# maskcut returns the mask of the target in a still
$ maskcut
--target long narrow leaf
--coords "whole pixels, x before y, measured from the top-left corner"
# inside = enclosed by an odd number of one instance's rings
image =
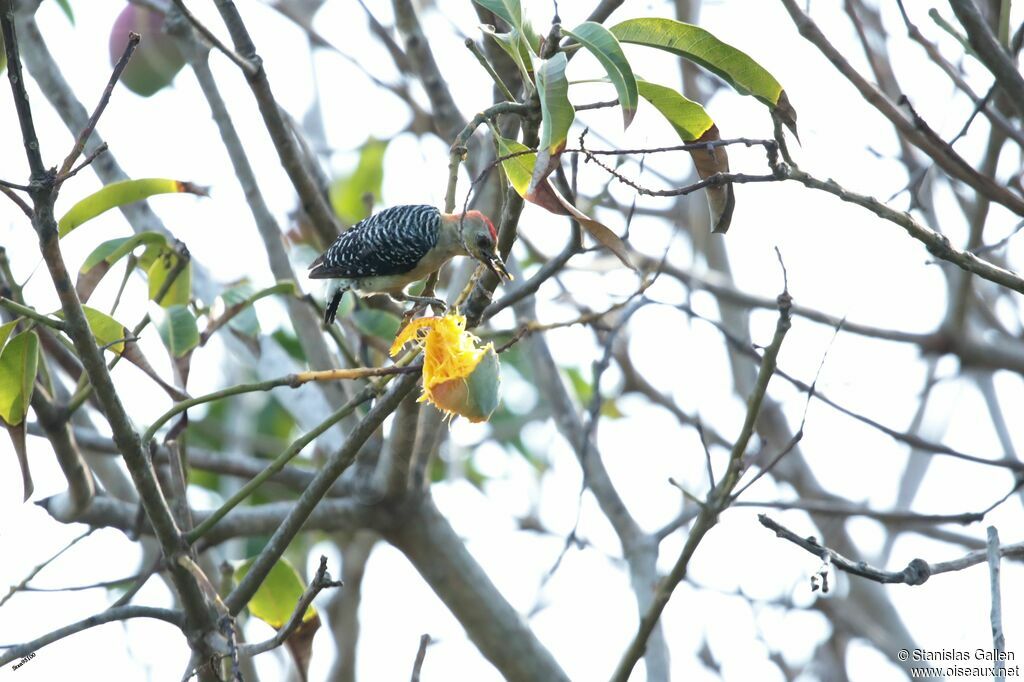
[[[149,298],[164,307],[187,304],[191,298],[191,261],[186,261],[183,266],[179,265],[181,257],[175,250],[167,248],[162,250],[149,267],[147,271],[149,294]],[[163,296],[159,296],[166,285],[166,289]],[[170,277],[174,278],[168,286],[167,282]]]
[[[185,305],[173,305],[163,309],[154,309],[151,313],[156,324],[158,332],[172,358],[182,358],[199,344],[200,337],[196,319]]]
[[[86,197],[74,205],[58,222],[58,235],[63,237],[82,224],[113,208],[145,199],[158,194],[179,193],[188,193],[205,196],[205,190],[191,183],[176,180],[156,178],[129,180],[113,183]]]
[[[16,319],[0,326],[0,353],[1,353],[18,322],[18,320]]]
[[[796,113],[781,85],[768,71],[745,53],[723,42],[706,30],[696,26],[664,18],[639,18],[621,22],[610,29],[620,42],[638,44],[665,50],[693,61],[719,76],[741,94],[754,96],[774,110],[796,135]]]
[[[623,114],[624,127],[628,127],[634,118],[638,103],[638,88],[636,78],[616,36],[601,24],[587,21],[570,31],[563,29],[563,32],[575,39],[594,55],[604,68],[610,80],[616,89]]]
[[[389,141],[370,138],[361,148],[357,166],[353,172],[332,182],[329,192],[331,204],[336,214],[348,224],[354,224],[367,216],[366,198],[367,194],[374,199],[380,199],[384,173],[383,166],[384,155]]]
[[[131,334],[128,329],[114,318],[101,311],[83,304],[82,308],[93,335],[100,346],[112,352],[121,356],[136,366],[152,379],[170,396],[175,400],[181,400],[189,398],[186,394],[164,381],[153,368],[135,341],[131,339]]]
[[[546,177],[537,183],[532,170],[537,166],[537,154],[532,152],[524,144],[495,135],[500,157],[510,157],[502,160],[502,166],[513,188],[525,199],[555,214],[571,216],[596,240],[611,251],[629,268],[634,268],[628,254],[628,249],[623,241],[608,227],[584,214],[560,194],[555,189]]]
[[[38,358],[38,337],[35,331],[27,331],[19,334],[10,339],[0,354],[0,417],[7,425],[16,426],[23,421],[27,413],[35,382]]]
[[[521,5],[519,0],[473,0],[480,6],[492,12],[497,16],[504,20],[510,27],[517,30],[521,30],[523,21]]]
[[[567,57],[562,51],[545,61],[537,71],[537,88],[540,100],[542,115],[540,142],[540,148],[546,150],[551,154],[557,154],[565,145],[568,132],[575,117],[575,112],[568,98],[568,82],[565,75]]]
[[[141,245],[146,244],[148,249],[158,250],[167,244],[166,236],[155,232],[144,232],[130,237],[109,240],[102,243],[93,250],[86,259],[80,269],[75,287],[82,302],[86,302],[104,276],[116,262],[133,251]]]
[[[488,35],[506,52],[516,65],[528,90],[534,87],[533,82],[533,57],[532,50],[527,39],[517,28],[507,33],[499,33],[493,25],[480,25],[481,30]]]
[[[638,84],[640,95],[657,109],[672,126],[684,142],[712,142],[720,139],[719,132],[714,122],[701,105],[688,99],[671,88],[640,80]],[[724,233],[729,229],[735,205],[735,195],[732,183],[706,187],[705,194],[708,202],[713,232]],[[727,151],[724,147],[694,149],[690,153],[700,178],[704,179],[730,170]]]

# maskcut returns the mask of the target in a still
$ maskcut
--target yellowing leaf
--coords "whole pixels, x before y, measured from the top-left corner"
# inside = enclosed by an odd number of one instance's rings
[[[179,266],[179,260],[183,257],[171,248],[161,250],[147,270],[149,298],[163,307],[188,304],[191,298],[191,261],[186,261],[183,266]],[[157,298],[166,285],[167,289],[158,302]],[[168,286],[168,278],[173,276],[174,278]]]
[[[653,105],[672,126],[683,141],[688,142],[697,140],[713,126],[714,122],[701,105],[690,100],[674,89],[643,80],[637,80],[639,95]]]
[[[25,426],[24,421],[32,397],[38,364],[38,337],[35,331],[27,331],[19,334],[10,339],[0,352],[0,419],[8,431],[21,469],[23,481],[23,499],[28,500],[34,489],[29,467],[25,442]],[[3,331],[9,335],[14,323],[8,323]]]
[[[0,326],[0,353],[6,345],[6,343],[18,322],[17,319]]]
[[[615,254],[625,266],[633,269],[626,245],[615,233],[606,226],[581,212],[559,193],[546,177],[539,181],[532,175],[538,156],[521,143],[495,135],[500,157],[517,154],[502,161],[502,166],[513,188],[525,199],[542,207],[555,214],[571,216],[596,240]]]
[[[287,623],[295,609],[305,589],[305,585],[295,568],[283,557],[275,563],[249,602],[247,607],[253,616],[262,620],[272,627],[279,630]],[[248,559],[235,566],[234,578],[236,585],[245,577],[256,559]],[[306,622],[317,616],[317,610],[310,604],[303,615],[302,621]]]
[[[645,81],[638,81],[641,96],[657,108],[685,143],[718,141],[720,137],[717,127],[701,105],[688,99],[673,89]],[[735,193],[731,182],[721,185],[705,187],[705,193],[709,206],[711,224],[714,232],[723,233],[728,230],[735,205]],[[730,171],[726,147],[717,147],[691,150],[690,153],[700,178],[706,179],[716,174]]]
[[[15,426],[21,423],[27,413],[34,387],[38,360],[38,336],[33,330],[18,334],[9,340],[0,353],[0,417],[6,425]]]
[[[128,329],[112,317],[101,311],[87,306],[82,306],[84,313],[94,337],[99,345],[108,349],[117,354],[121,354],[125,347],[125,339],[130,336]]]
[[[76,290],[82,302],[86,302],[101,280],[114,264],[123,257],[131,253],[138,247],[143,244],[147,245],[146,251],[158,251],[168,243],[164,235],[154,232],[144,232],[129,237],[110,240],[102,243],[89,254],[80,269],[76,283]]]

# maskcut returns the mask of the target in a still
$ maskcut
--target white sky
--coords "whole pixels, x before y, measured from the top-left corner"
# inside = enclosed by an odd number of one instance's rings
[[[738,186],[738,206],[727,242],[739,288],[772,297],[782,286],[773,247],[784,254],[792,294],[799,303],[879,326],[929,332],[945,312],[945,281],[925,250],[894,226],[832,198],[789,184]],[[784,609],[767,602],[812,603],[806,577],[818,567],[815,558],[762,530],[752,508],[728,511],[694,556],[690,578],[707,591],[682,584],[663,615],[676,679],[716,679],[695,657],[706,639],[727,680],[782,680],[767,647],[780,650],[792,666],[804,663],[829,627],[818,613]],[[122,166],[133,176],[178,177],[212,187],[211,199],[160,197],[151,204],[194,255],[224,282],[249,276],[257,287],[272,283],[258,237],[193,76],[185,70],[172,87],[146,100],[119,88],[99,127]],[[706,4],[701,25],[760,60],[784,85],[799,114],[802,145],[794,151],[803,168],[884,200],[906,184],[890,128],[794,29],[779,3],[732,0]],[[561,535],[573,528],[580,475],[574,455],[549,424],[533,427],[525,436],[553,465],[539,487],[524,460],[490,445],[477,453],[477,466],[492,478],[483,494],[462,480],[434,486],[437,501],[503,594],[524,613],[535,605],[541,578],[561,549],[562,539],[519,533],[514,519],[536,505],[546,526]],[[547,605],[531,620],[535,631],[575,681],[606,678],[636,627],[635,607],[614,534],[587,495],[579,531],[595,548],[571,552],[539,598]],[[359,674],[365,680],[403,679],[410,671],[420,633],[440,641],[429,649],[423,680],[498,680],[499,676],[466,639],[459,625],[396,550],[379,544],[371,559],[364,586]],[[259,2],[238,2],[267,68],[276,97],[298,118],[312,101],[314,62],[336,174],[352,168],[355,148],[369,136],[392,139],[407,123],[406,108],[341,58],[325,51],[310,60],[301,33]],[[599,447],[624,499],[644,529],[655,529],[678,513],[679,493],[665,482],[671,475],[698,492],[706,485],[701,444],[666,413],[636,400],[621,400],[626,419],[601,423]],[[667,307],[649,306],[634,317],[631,351],[638,368],[721,433],[735,435],[743,417],[718,332]],[[188,653],[183,639],[166,624],[138,620],[91,629],[42,650],[19,671],[0,670],[2,679],[179,679]],[[892,507],[907,448],[814,402],[801,447],[825,488],[880,509]],[[842,334],[831,348],[818,388],[836,400],[900,430],[909,424],[925,368],[913,349]],[[915,587],[888,588],[896,607],[922,647],[971,649],[990,646],[987,570],[980,566]],[[38,15],[47,42],[79,97],[90,107],[108,78],[107,35],[122,2],[73,0],[78,25],[71,27],[52,0],[45,1]],[[34,504],[22,504],[17,464],[5,438],[0,444],[0,587],[16,582],[84,528],[59,526]],[[490,82],[450,28],[478,36],[468,0],[438,0],[441,11],[424,15],[425,29],[463,113],[489,105]],[[238,70],[214,54],[213,66],[270,206],[283,225],[296,201]],[[389,146],[381,205],[442,202],[447,145],[402,134]],[[917,498],[916,511],[952,513],[982,509],[1013,485],[1008,474],[936,457]],[[18,595],[0,610],[0,643],[16,643],[102,610],[110,600],[102,589],[84,592]],[[138,549],[119,532],[101,529],[40,575],[34,585],[61,586],[119,578],[137,571]],[[893,61],[917,110],[947,139],[959,129],[971,109],[939,72],[900,40]],[[946,426],[947,444],[995,458],[1003,454],[976,391],[948,381],[936,388],[935,421]],[[331,0],[317,17],[316,29],[384,80],[396,76],[383,49],[371,38],[356,0]],[[724,90],[706,104],[724,136],[768,137],[771,121],[760,103]],[[622,134],[618,112],[585,112],[580,121],[627,146],[675,144],[674,133],[649,109],[642,108],[629,132]],[[829,344],[832,330],[797,319],[783,349],[780,366],[809,382]],[[31,229],[9,202],[0,202],[0,242],[8,247],[17,277],[27,277],[39,261]],[[0,88],[0,177],[17,182],[28,175],[7,86]],[[631,274],[566,276],[580,298],[598,309],[634,290]],[[75,268],[98,241],[130,234],[123,219],[113,211],[65,240],[65,258]],[[1008,650],[1019,652],[1024,586],[1020,565],[1003,565],[1004,622]],[[557,360],[588,373],[597,354],[589,331],[573,328],[548,334]],[[868,72],[839,3],[815,2],[812,15],[862,73]],[[30,82],[35,118],[46,160],[57,162],[72,138]],[[139,383],[136,369],[116,370],[140,426],[168,408],[167,399]],[[45,440],[29,439],[36,502],[61,491],[64,484]],[[528,205],[520,229],[540,247],[553,254],[566,239],[564,222]],[[903,679],[900,672],[867,646],[857,646],[847,661],[852,681]],[[195,357],[189,390],[195,395],[222,386],[223,346],[215,344]],[[917,555],[934,562],[958,556],[961,550],[905,534],[897,543],[889,567],[900,567]],[[637,74],[678,86],[677,59],[628,46]],[[638,218],[632,227],[635,247],[659,254],[669,236],[664,226]],[[989,516],[1007,542],[1020,541],[1021,501],[1017,497]],[[869,560],[882,545],[883,530],[871,520],[853,520],[848,526]],[[25,289],[29,301],[43,311],[58,307],[42,268]],[[545,322],[570,318],[572,310],[548,301],[558,292],[550,283],[541,289],[538,313]],[[796,423],[803,408],[803,396],[779,380],[770,389]],[[486,434],[486,429],[456,422],[451,437],[462,455]],[[670,2],[633,2],[614,16],[671,16]],[[59,205],[65,208],[100,185],[85,172],[66,187]],[[1019,405],[1024,394],[1019,376],[999,375],[996,382],[1005,405]],[[731,148],[733,170],[762,172],[763,153]],[[320,634],[310,677],[322,680],[330,665],[329,636]],[[995,207],[985,237],[991,243],[1008,234],[1016,221]],[[908,3],[927,33],[954,58],[957,50],[914,3]],[[984,145],[988,126],[981,122],[957,148],[971,159]],[[258,657],[263,680],[282,678],[283,652]],[[170,594],[154,579],[134,601],[169,606]],[[938,206],[946,229],[963,230],[959,212],[948,193]],[[767,344],[774,324],[773,312],[753,315],[754,341]],[[582,21],[594,3],[562,1],[563,24]],[[144,312],[143,296],[126,297],[117,318],[136,321]],[[657,300],[679,301],[682,288],[663,280],[648,292]],[[592,58],[574,59],[568,76],[581,80],[599,72]],[[150,335],[142,347],[161,373],[169,375],[158,341]],[[792,495],[765,480],[749,492],[750,500]],[[670,568],[683,541],[678,533],[662,545],[662,570]],[[281,309],[271,300],[258,306],[265,329],[280,321]],[[191,2],[198,15],[223,35],[212,3]],[[813,532],[801,513],[772,514],[799,532]],[[605,181],[598,170],[584,165],[580,185],[593,190]],[[674,157],[647,162],[679,179],[685,174]],[[538,27],[550,20],[548,4],[534,0],[530,15]],[[590,85],[574,101],[607,98],[607,87]],[[367,2],[383,23],[391,24],[390,2]],[[694,308],[715,318],[713,299],[696,293]],[[506,389],[530,403],[532,388],[510,380]],[[679,239],[672,253],[687,265],[691,249]],[[116,275],[97,290],[97,300],[111,299]],[[967,63],[980,91],[988,85],[979,66]],[[321,546],[337,576],[340,558],[329,545]],[[893,35],[904,35],[894,11],[885,17]],[[1019,264],[1021,243],[1011,240],[1008,256]],[[257,622],[249,639],[265,638],[270,630]],[[631,202],[629,188],[614,187],[619,202]],[[613,229],[621,229],[621,216],[601,214]],[[1010,428],[1018,445],[1024,435],[1011,416]],[[957,368],[946,360],[940,374],[950,376]],[[1007,174],[1020,159],[1006,155]],[[981,525],[965,531],[983,538]]]

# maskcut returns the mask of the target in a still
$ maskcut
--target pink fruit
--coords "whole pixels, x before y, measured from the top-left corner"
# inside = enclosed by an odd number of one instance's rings
[[[184,65],[185,59],[174,38],[164,32],[164,14],[135,5],[128,4],[122,11],[115,21],[111,33],[109,46],[111,63],[116,63],[122,55],[131,32],[140,33],[141,41],[121,77],[121,82],[132,91],[142,96],[150,96],[169,84]]]

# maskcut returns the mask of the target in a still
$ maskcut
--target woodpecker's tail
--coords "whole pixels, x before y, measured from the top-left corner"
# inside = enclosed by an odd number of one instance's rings
[[[326,308],[324,317],[325,325],[331,325],[335,320],[336,314],[342,298],[347,289],[344,287],[340,287],[335,290]]]

